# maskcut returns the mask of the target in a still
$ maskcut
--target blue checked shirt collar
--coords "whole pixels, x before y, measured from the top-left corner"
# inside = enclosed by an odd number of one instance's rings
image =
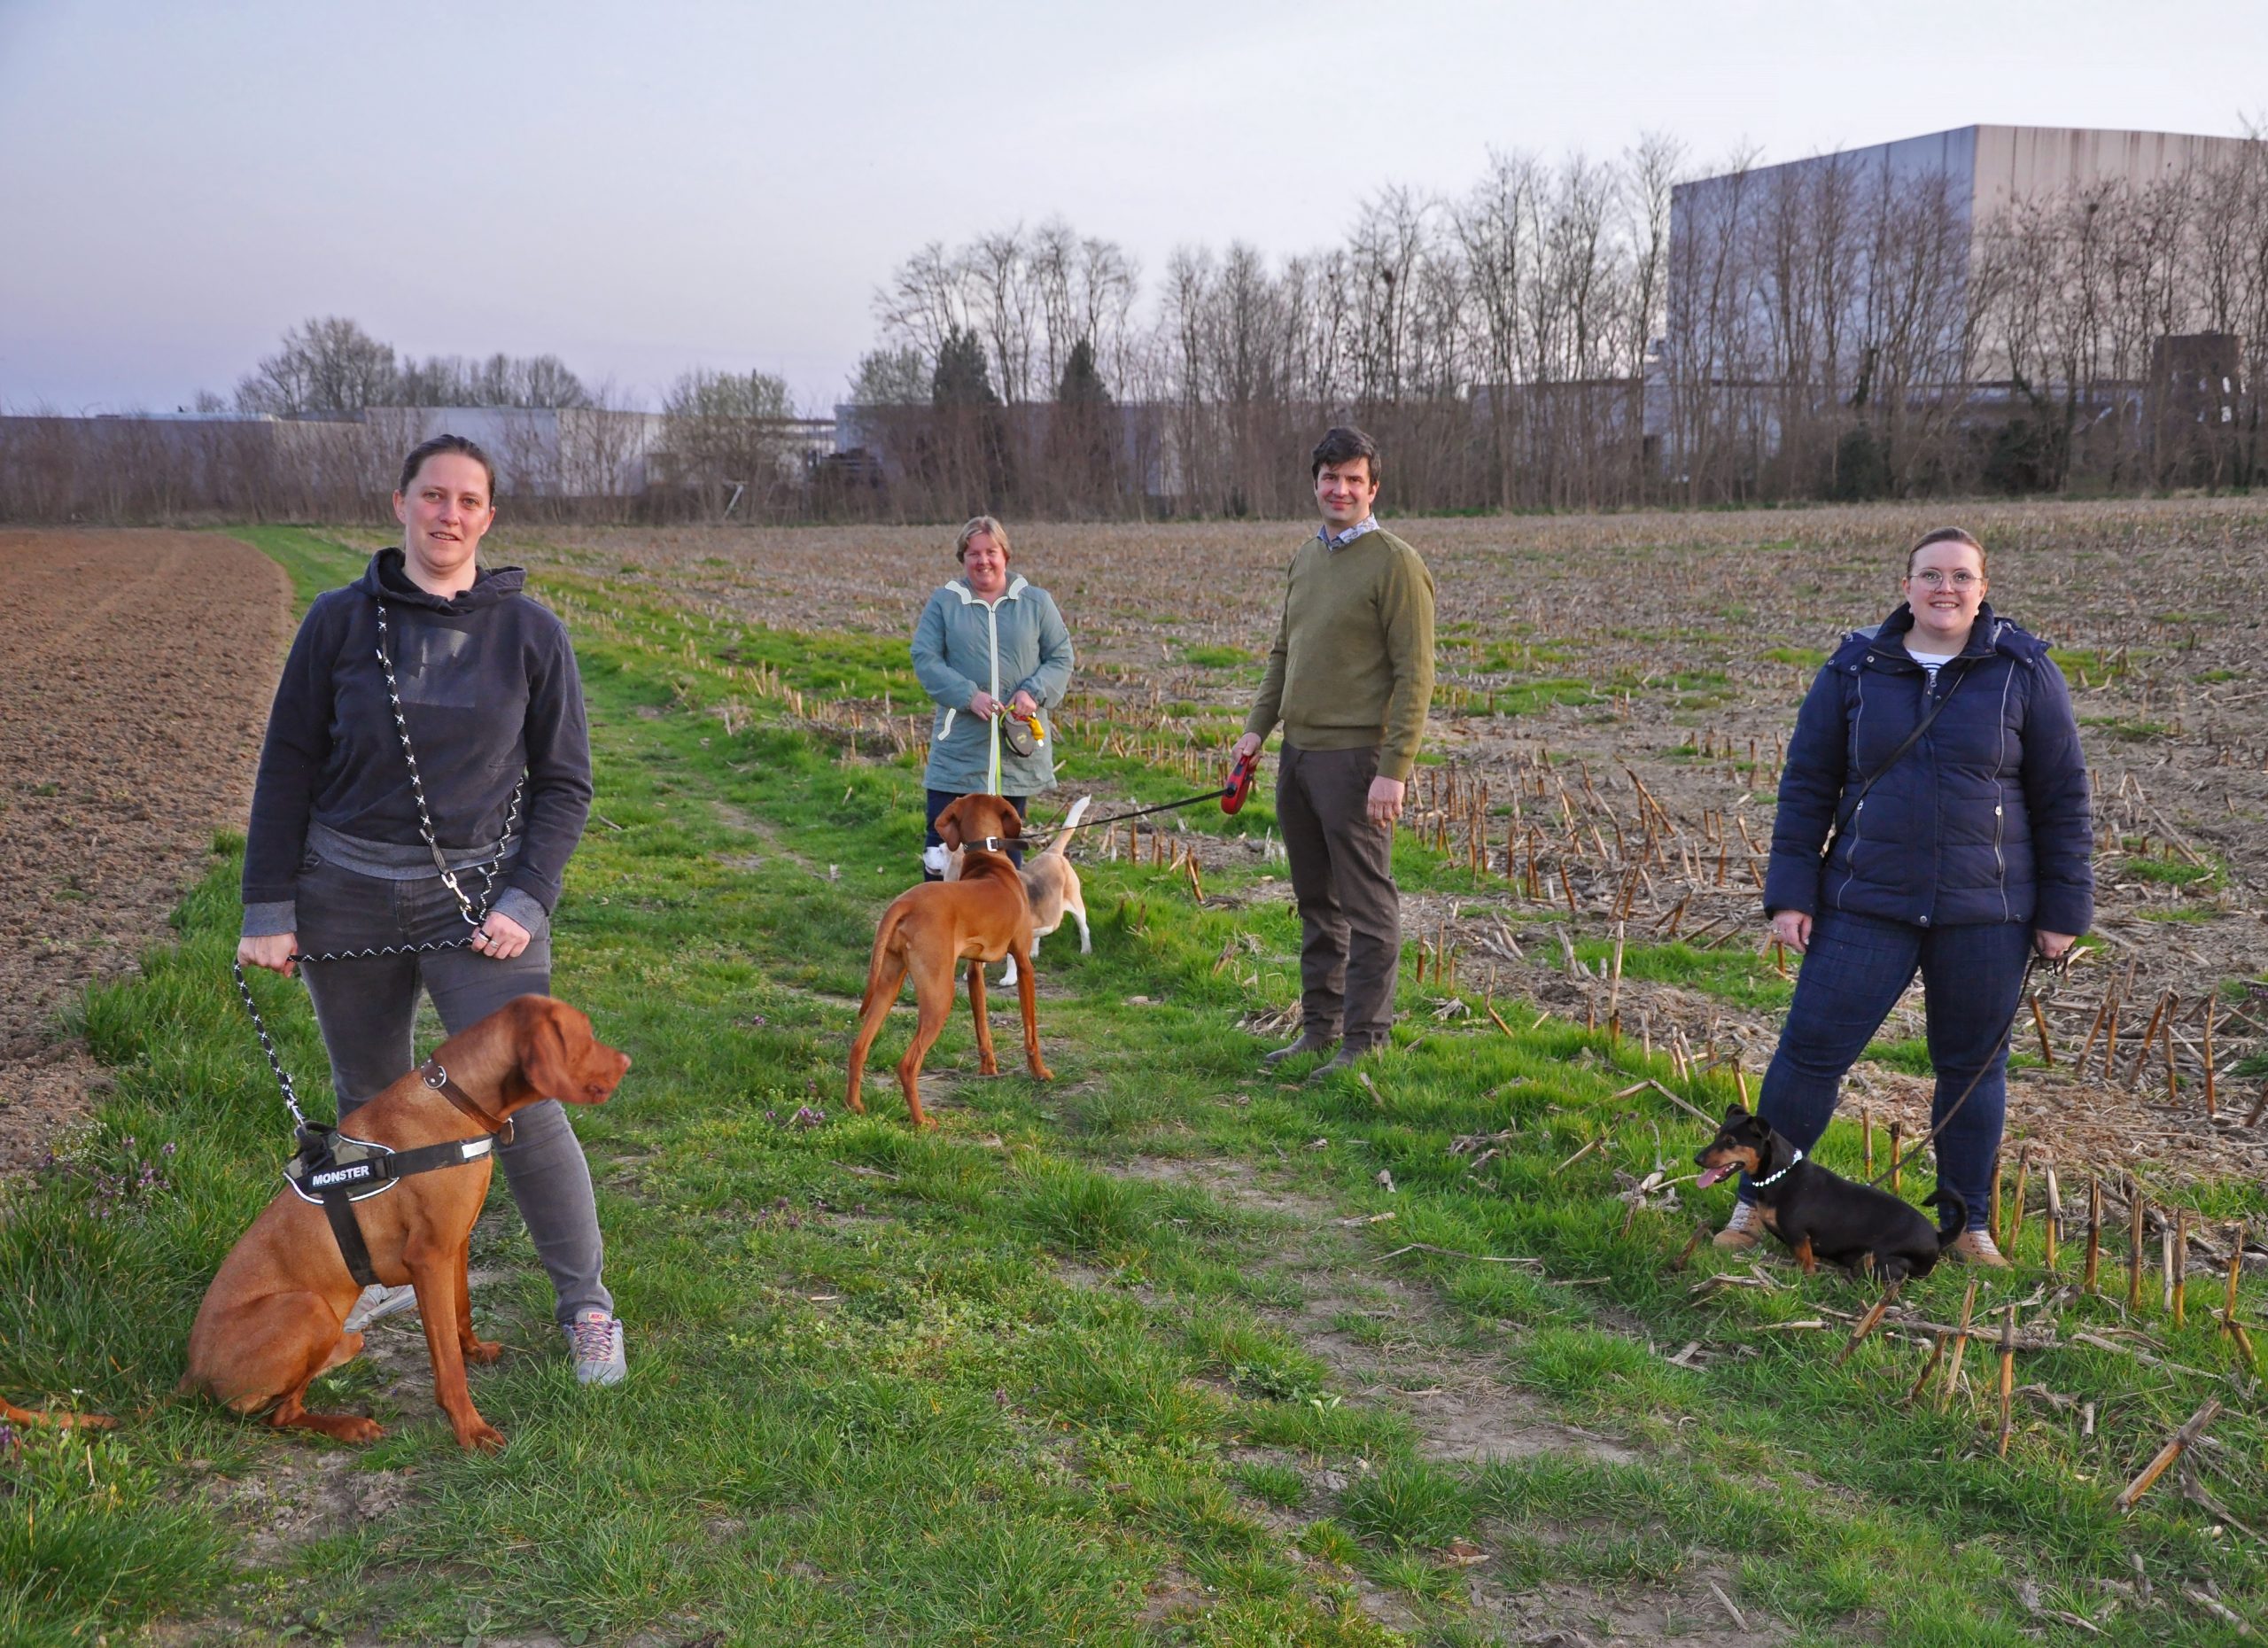
[[[1317,535],[1329,551],[1336,551],[1363,535],[1379,530],[1373,515],[1334,535],[1331,534],[1327,526],[1319,529]]]

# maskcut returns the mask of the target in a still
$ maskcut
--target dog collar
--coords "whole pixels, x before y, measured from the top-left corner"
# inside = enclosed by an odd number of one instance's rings
[[[993,836],[988,836],[969,843],[983,850],[995,852],[1005,852],[1007,849],[1006,838]]]
[[[1788,1165],[1767,1178],[1752,1179],[1751,1184],[1755,1187],[1764,1187],[1776,1183],[1791,1170],[1793,1166],[1805,1160],[1805,1153],[1800,1149],[1797,1149]]]

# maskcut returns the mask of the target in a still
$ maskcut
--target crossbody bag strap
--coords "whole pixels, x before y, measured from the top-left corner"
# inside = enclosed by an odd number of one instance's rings
[[[1852,814],[1853,818],[1873,788],[1922,737],[1966,679],[1968,672],[1964,670],[1953,682],[1943,696],[1935,699],[1930,710],[1861,786],[1854,801]],[[1829,832],[1820,851],[1822,863],[1829,857],[1842,831],[1839,824]]]

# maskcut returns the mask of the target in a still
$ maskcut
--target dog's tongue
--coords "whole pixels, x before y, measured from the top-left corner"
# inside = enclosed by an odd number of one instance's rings
[[[1697,1178],[1697,1188],[1707,1188],[1728,1176],[1731,1170],[1725,1168],[1711,1167],[1704,1170]]]

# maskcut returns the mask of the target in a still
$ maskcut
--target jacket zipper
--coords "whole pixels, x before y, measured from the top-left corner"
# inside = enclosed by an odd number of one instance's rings
[[[1854,808],[1851,822],[1850,843],[1846,856],[1846,873],[1845,881],[1836,894],[1835,902],[1837,907],[1843,907],[1843,898],[1855,876],[1855,851],[1859,843],[1860,816],[1863,811],[1863,797]],[[1852,742],[1854,752],[1857,749],[1863,721],[1865,671],[1863,664],[1857,674],[1857,710],[1852,721]]]
[[[2003,845],[2005,798],[2000,789],[2000,774],[2005,766],[2007,699],[2015,677],[2013,665],[2005,676],[2000,706],[1996,763],[1992,777],[1995,793],[1994,819],[1994,848],[1997,880],[2003,905],[2003,921],[2011,920],[2008,907]]]

